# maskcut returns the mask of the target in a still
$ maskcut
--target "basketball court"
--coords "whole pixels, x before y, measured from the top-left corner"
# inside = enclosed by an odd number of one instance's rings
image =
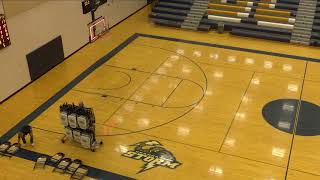
[[[319,123],[309,120],[317,117],[320,110],[317,105],[320,104],[320,75],[317,48],[294,46],[287,48],[287,44],[247,38],[231,37],[227,35],[215,37],[213,32],[209,34],[164,27],[159,27],[147,21],[148,6],[118,25],[94,43],[85,47],[46,74],[0,105],[1,121],[1,140],[16,141],[19,127],[28,124],[32,126],[36,144],[23,147],[23,152],[12,158],[0,158],[2,172],[1,179],[19,179],[23,177],[38,179],[68,179],[69,176],[51,172],[53,167],[32,170],[34,157],[40,154],[52,156],[58,152],[64,152],[70,158],[82,160],[91,172],[86,179],[256,179],[271,180],[286,179],[290,180],[307,179],[319,179],[320,173],[318,166],[320,154],[317,147],[320,143],[317,128]],[[94,152],[81,148],[78,144],[70,142],[61,143],[64,131],[59,118],[59,106],[65,102],[74,103],[84,102],[85,106],[93,108],[96,119],[96,130],[97,138],[103,140],[103,145]],[[130,29],[135,24],[141,25]],[[298,121],[303,117],[304,122]]]

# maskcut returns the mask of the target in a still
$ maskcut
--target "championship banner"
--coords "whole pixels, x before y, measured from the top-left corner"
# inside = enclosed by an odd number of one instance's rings
[[[0,49],[4,48],[10,45],[11,43],[10,44],[10,39],[8,30],[6,22],[5,17],[4,15],[0,14]]]

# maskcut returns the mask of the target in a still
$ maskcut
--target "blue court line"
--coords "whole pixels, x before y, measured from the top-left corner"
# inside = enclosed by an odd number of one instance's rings
[[[0,138],[0,143],[6,142],[12,138],[24,125],[28,125],[42,113],[74,87],[85,78],[102,65],[127,46],[133,41],[139,37],[145,37],[165,40],[186,43],[205,46],[240,51],[267,55],[280,57],[291,58],[291,59],[309,61],[316,62],[320,62],[320,59],[316,59],[307,57],[297,56],[257,50],[241,48],[237,47],[214,44],[207,43],[174,38],[145,34],[135,33],[114,49],[96,62],[84,71],[68,84],[45,102],[32,112],[23,119]],[[90,172],[89,175],[100,178],[104,179],[108,178],[112,175],[114,179],[123,178],[123,176],[92,167],[88,167]],[[22,150],[17,156],[28,160],[35,161],[37,157],[42,154],[27,150]],[[128,176],[124,178],[130,179]],[[45,155],[49,157],[51,156]]]
[[[206,46],[211,47],[220,48],[225,49],[238,51],[245,52],[260,54],[274,56],[286,58],[289,58],[295,60],[301,60],[315,62],[320,62],[320,59],[312,58],[308,57],[298,56],[292,55],[266,51],[250,49],[237,47],[224,45],[214,44],[203,42],[194,41],[190,40],[180,39],[168,37],[158,36],[157,35],[143,34],[137,33],[138,35],[139,36],[151,38],[160,39],[170,41],[186,43],[191,44]]]

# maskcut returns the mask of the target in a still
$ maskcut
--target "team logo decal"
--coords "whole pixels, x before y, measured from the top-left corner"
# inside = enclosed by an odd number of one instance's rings
[[[138,172],[139,173],[149,170],[156,167],[163,167],[171,169],[175,169],[183,163],[178,162],[172,153],[163,147],[163,145],[157,141],[153,140],[149,140],[151,141],[146,141],[140,142],[129,146],[134,147],[134,148],[122,154],[122,156],[137,160],[141,160],[145,163]]]

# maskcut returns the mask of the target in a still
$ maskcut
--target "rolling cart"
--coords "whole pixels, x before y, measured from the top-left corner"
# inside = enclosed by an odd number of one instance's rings
[[[104,143],[100,140],[96,140],[95,127],[95,117],[93,111],[93,109],[91,108],[84,107],[83,103],[80,103],[78,106],[73,104],[64,103],[64,104],[60,106],[60,116],[61,122],[64,127],[65,131],[65,134],[61,140],[64,144],[67,140],[75,142],[80,143],[83,148],[89,149],[93,152],[103,144]]]

